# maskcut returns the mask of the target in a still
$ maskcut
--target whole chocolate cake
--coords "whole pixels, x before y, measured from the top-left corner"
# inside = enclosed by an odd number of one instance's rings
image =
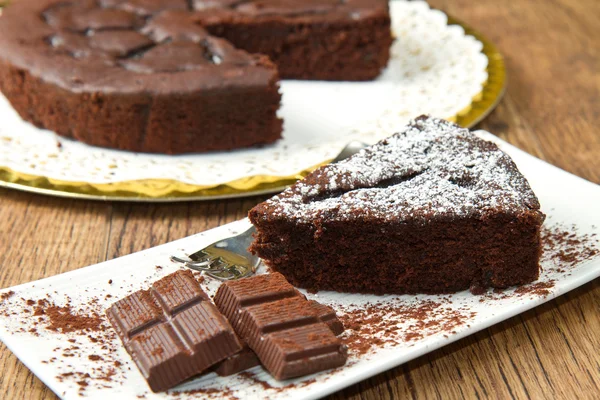
[[[368,80],[377,76],[388,60],[391,37],[387,0],[254,0],[19,0],[7,7],[0,19],[0,89],[23,119],[67,137],[93,145],[140,152],[181,153],[232,149],[274,142],[281,137],[282,122],[276,115],[281,100],[278,90],[279,75],[285,78],[343,80]]]
[[[496,146],[447,121],[422,116],[416,119],[400,132],[344,161],[322,167],[279,195],[253,208],[248,215],[258,231],[250,249],[276,271],[281,272],[293,285],[314,291],[328,290],[382,294],[387,293],[448,293],[470,288],[476,292],[488,287],[502,288],[534,281],[539,275],[540,229],[545,217],[532,190],[509,156]]]

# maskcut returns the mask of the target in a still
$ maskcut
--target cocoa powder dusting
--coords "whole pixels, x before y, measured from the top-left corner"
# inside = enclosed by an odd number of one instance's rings
[[[550,294],[550,290],[549,289],[553,288],[555,284],[555,280],[551,280],[546,282],[539,282],[528,285],[525,285],[517,288],[514,293],[518,295],[532,294],[539,296],[544,297]]]
[[[16,293],[13,291],[10,291],[0,294],[0,301],[4,301],[8,299],[14,295]]]
[[[541,264],[553,264],[555,272],[567,272],[580,263],[593,259],[600,254],[600,247],[598,238],[596,234],[582,234],[578,232],[578,228],[574,225],[568,226],[558,224],[551,226],[542,228],[541,235],[543,250],[541,260]]]
[[[412,342],[440,332],[451,332],[457,327],[464,324],[468,319],[473,317],[475,313],[443,307],[442,302],[426,301],[415,304],[404,303],[396,298],[384,303],[369,304],[354,308],[343,310],[340,317],[347,331],[341,336],[351,352],[362,355],[377,347]],[[399,321],[402,321],[402,326],[399,326]]]
[[[255,383],[261,385],[264,390],[274,389],[274,387],[267,382],[260,379],[253,373],[249,371],[245,371],[238,374],[238,375],[243,378],[250,381],[251,383]]]
[[[64,344],[51,350],[56,356],[40,361],[45,364],[53,364],[58,371],[57,379],[62,382],[69,381],[77,388],[77,393],[83,397],[88,387],[101,388],[109,388],[121,382],[124,376],[124,370],[120,368],[122,364],[120,360],[116,359],[116,353],[120,346],[115,334],[103,316],[104,305],[95,297],[74,307],[69,296],[65,296],[63,300],[59,302],[57,292],[47,293],[43,299],[32,299],[20,298],[16,300],[11,300],[9,304],[2,304],[0,311],[6,314],[8,309],[19,319],[19,323],[30,327],[17,330],[38,337],[52,335],[65,335]],[[73,366],[81,363],[75,360],[94,362],[93,366],[84,367],[80,370]],[[26,318],[27,314],[34,317]]]
[[[37,305],[34,309],[34,316],[46,315],[49,319],[49,324],[47,324],[46,329],[54,331],[58,331],[64,333],[79,331],[98,331],[102,329],[103,319],[95,312],[85,312],[81,310],[75,312],[69,304],[62,306],[58,306],[51,303],[48,300],[42,299],[37,301]],[[28,300],[27,304],[31,304]]]
[[[206,389],[197,389],[181,391],[169,391],[164,394],[170,397],[175,398],[179,398],[183,396],[192,396],[203,399],[236,400],[240,398],[234,396],[231,390],[227,389],[220,389],[208,388]]]

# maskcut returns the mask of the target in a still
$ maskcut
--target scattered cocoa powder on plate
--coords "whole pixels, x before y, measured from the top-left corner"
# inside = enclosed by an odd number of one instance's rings
[[[238,374],[239,376],[252,382],[252,383],[256,383],[262,386],[264,390],[267,390],[275,388],[267,382],[260,379],[253,373],[249,371],[245,371]]]
[[[115,359],[115,353],[119,346],[115,334],[103,317],[103,310],[105,306],[100,304],[99,298],[92,298],[77,307],[72,306],[72,301],[67,295],[63,301],[55,303],[52,295],[48,293],[44,299],[29,299],[21,298],[22,303],[11,302],[10,306],[4,305],[0,311],[9,306],[17,315],[33,314],[34,318],[20,318],[32,328],[23,331],[38,337],[42,335],[54,334],[67,335],[68,346],[59,346],[51,349],[58,357],[40,361],[45,364],[53,363],[60,372],[56,379],[62,381],[69,380],[78,387],[78,393],[83,396],[88,387],[101,388],[111,387],[112,383],[119,383],[114,379],[122,379],[125,371],[117,368],[122,365],[120,360]],[[85,359],[96,362],[94,366],[86,370],[78,370],[74,368],[75,359]],[[41,328],[45,328],[42,334]]]
[[[10,291],[0,294],[0,300],[3,301],[7,300],[8,299],[14,295],[16,293],[13,291]]]
[[[539,282],[527,285],[522,286],[517,288],[514,293],[517,295],[523,295],[530,294],[538,296],[544,297],[550,294],[550,289],[555,286],[554,279],[546,282]]]
[[[231,400],[239,398],[233,396],[232,391],[228,389],[219,389],[210,388],[206,389],[197,389],[181,391],[171,391],[164,393],[171,397],[178,398],[182,396],[188,395],[198,395],[194,397],[205,399],[231,399]]]
[[[350,350],[358,355],[362,355],[377,347],[381,347],[387,344],[397,344],[415,341],[440,332],[453,332],[458,326],[462,325],[470,318],[475,316],[474,312],[458,310],[443,307],[442,302],[428,300],[412,304],[395,299],[382,303],[368,304],[360,307],[344,309],[340,314],[340,318],[347,329],[343,336],[343,340]],[[403,321],[401,328],[398,321]]]
[[[543,227],[541,235],[543,250],[541,259],[542,263],[550,263],[554,264],[557,272],[566,272],[581,263],[594,258],[600,255],[600,249],[599,240],[596,234],[585,234],[579,233],[579,229],[574,225],[567,226],[560,224]]]
[[[65,333],[79,331],[98,331],[103,329],[102,324],[105,320],[95,312],[75,311],[68,303],[64,306],[58,306],[45,299],[41,299],[37,301],[37,305],[34,309],[34,315],[39,316],[46,315],[49,319],[49,324],[47,324],[46,329]],[[28,300],[27,304],[31,304]]]

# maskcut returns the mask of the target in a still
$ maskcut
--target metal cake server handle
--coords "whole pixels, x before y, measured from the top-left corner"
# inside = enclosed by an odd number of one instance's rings
[[[258,257],[249,252],[248,248],[252,242],[255,229],[253,225],[250,228],[243,232],[231,237],[215,242],[208,246],[192,254],[186,259],[175,256],[169,257],[172,261],[182,264],[194,270],[204,272],[211,277],[223,281],[243,278],[252,275],[258,267],[261,261]],[[346,145],[338,155],[331,163],[335,163],[347,158],[364,148],[367,144],[357,141],[352,141]]]
[[[170,257],[172,261],[182,264],[191,269],[204,272],[211,277],[223,281],[242,278],[252,275],[258,267],[261,259],[249,252],[248,248],[253,240],[252,236],[256,229],[252,225],[249,229],[237,235],[215,242],[204,248],[190,255],[188,259],[185,259],[174,256]]]

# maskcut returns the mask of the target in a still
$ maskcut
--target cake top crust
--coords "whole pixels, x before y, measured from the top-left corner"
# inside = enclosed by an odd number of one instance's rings
[[[513,216],[532,212],[542,218],[539,202],[527,182],[510,157],[492,143],[481,139],[467,130],[447,121],[425,116],[421,116],[412,121],[398,133],[338,163],[321,167],[282,193],[257,206],[251,213],[257,217],[293,220],[298,223],[312,224],[316,221],[324,222],[358,220],[378,220],[384,222],[406,222],[411,221],[424,224],[434,220],[444,220],[469,217],[481,219],[502,214]]]
[[[298,22],[356,21],[387,11],[387,0],[255,0],[251,1],[237,0],[19,0],[8,6],[0,17],[0,60],[30,71],[34,76],[76,92],[112,91],[125,92],[184,92],[231,86],[253,86],[275,81],[278,77],[275,65],[265,56],[247,53],[225,40],[211,35],[210,28],[219,25],[261,23],[265,21]]]

